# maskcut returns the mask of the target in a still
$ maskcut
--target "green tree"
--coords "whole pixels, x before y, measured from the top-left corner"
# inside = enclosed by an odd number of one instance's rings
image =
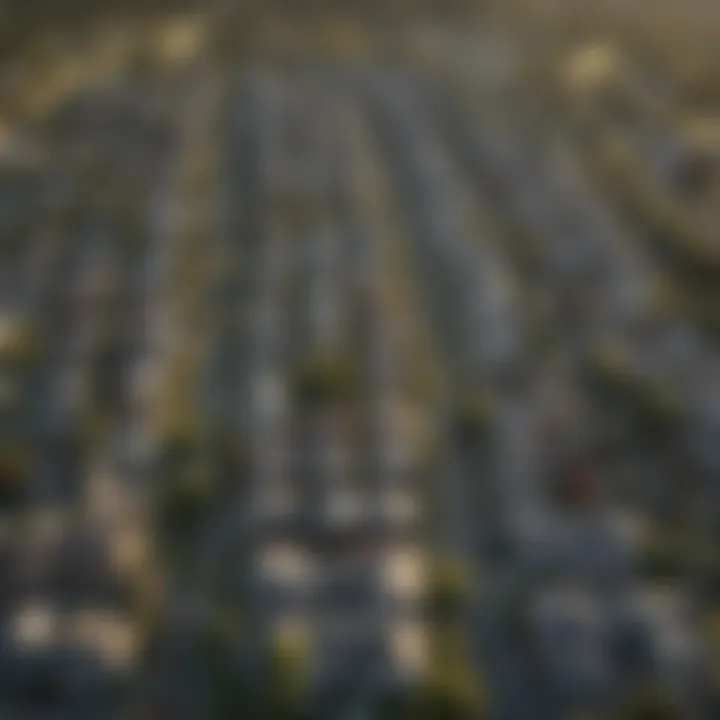
[[[359,389],[359,378],[357,369],[351,359],[341,354],[329,352],[325,353],[321,352],[310,356],[301,362],[295,377],[294,389],[296,398],[301,405],[308,406],[321,406],[338,402],[350,401],[357,397]]]
[[[462,563],[454,559],[440,557],[434,559],[430,564],[426,594],[424,603],[426,616],[431,620],[449,621],[457,617],[467,602],[472,589],[469,577]]]
[[[0,446],[0,508],[8,509],[15,506],[22,501],[28,491],[31,472],[31,458],[27,449],[19,444],[14,443]]]
[[[622,716],[622,720],[682,720],[683,714],[675,701],[669,694],[658,687],[650,687],[639,692],[630,702]]]
[[[485,392],[475,392],[459,400],[456,407],[453,419],[453,432],[458,441],[467,445],[472,445],[483,439],[491,429],[495,413],[495,409],[491,399]]]
[[[444,663],[437,663],[431,668],[418,692],[416,710],[413,720],[483,720],[486,716],[486,702],[482,683],[474,675],[467,666],[459,663]]]
[[[309,639],[304,626],[295,623],[280,627],[272,637],[268,655],[267,674],[267,681],[260,699],[260,711],[258,716],[264,720],[299,720],[307,707],[307,692],[309,684]]]

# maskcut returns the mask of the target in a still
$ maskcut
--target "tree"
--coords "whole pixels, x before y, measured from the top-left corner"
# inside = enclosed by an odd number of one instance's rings
[[[239,665],[237,651],[241,642],[242,626],[238,615],[232,608],[215,606],[210,611],[199,629],[199,649],[208,672],[213,694],[213,710],[211,717],[217,720],[231,720],[240,716],[246,711],[251,700],[251,693],[244,678],[244,673]]]
[[[720,703],[720,607],[715,603],[706,613],[702,620],[701,630],[705,641],[705,645],[707,649],[709,677],[710,684],[716,703]]]
[[[425,613],[431,620],[446,621],[456,618],[462,610],[468,599],[471,590],[470,581],[466,571],[462,564],[452,559],[446,558],[436,558],[430,566],[425,602]]]
[[[0,317],[0,361],[14,366],[25,367],[37,358],[39,346],[39,338],[35,327],[29,319],[18,317]]]
[[[268,654],[266,682],[260,700],[260,712],[258,716],[264,720],[293,720],[301,717],[306,707],[306,695],[309,683],[309,639],[303,625],[289,623],[278,628],[272,639]]]
[[[660,384],[654,379],[644,377],[623,349],[616,346],[607,346],[602,348],[591,358],[589,368],[590,380],[596,390],[611,401],[628,409],[640,429],[655,435],[670,432],[677,428],[682,418],[682,408],[678,398],[670,389]]]
[[[162,481],[164,489],[161,501],[161,511],[164,527],[172,537],[180,537],[193,528],[202,517],[215,496],[215,483],[211,468],[205,458],[197,453],[188,453],[186,449],[180,456],[172,457],[172,464],[164,468]]]
[[[339,354],[327,352],[309,356],[301,364],[297,372],[294,385],[296,398],[301,405],[308,406],[321,406],[337,402],[349,401],[356,397],[359,389],[359,379],[357,369],[351,359]]]
[[[414,720],[414,709],[413,698],[408,688],[397,685],[385,690],[379,699],[377,709],[378,720]]]
[[[210,442],[214,465],[216,470],[219,488],[224,493],[232,493],[242,486],[247,473],[249,458],[249,454],[246,440],[228,428],[217,428],[212,432]]]
[[[413,716],[414,720],[482,720],[486,715],[485,698],[482,685],[470,670],[466,664],[442,662],[432,666],[418,691],[416,711]]]
[[[483,439],[491,428],[494,415],[494,408],[491,400],[485,393],[477,392],[459,400],[457,404],[453,420],[453,433],[459,442],[465,445],[472,445]]]
[[[675,532],[663,527],[654,526],[647,531],[643,540],[639,561],[641,571],[647,576],[654,578],[660,578],[677,577],[688,566],[689,554],[689,549],[683,539],[684,534]]]
[[[683,715],[675,700],[666,692],[658,687],[650,687],[639,692],[630,702],[625,712],[622,716],[623,720],[682,720]]]
[[[19,444],[6,444],[0,448],[0,508],[5,509],[17,505],[27,493],[30,479],[31,461],[28,451]]]

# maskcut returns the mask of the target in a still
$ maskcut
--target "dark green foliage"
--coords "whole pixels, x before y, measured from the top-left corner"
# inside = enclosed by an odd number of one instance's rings
[[[655,579],[665,579],[677,577],[688,565],[690,550],[687,543],[683,541],[684,534],[661,528],[653,528],[648,532],[644,542],[639,560],[639,571],[647,577]]]
[[[318,353],[307,358],[302,362],[296,374],[294,386],[295,399],[303,406],[324,406],[336,403],[348,402],[356,399],[359,391],[359,380],[357,368],[350,358],[332,353]]]
[[[458,616],[467,602],[471,590],[468,576],[465,569],[461,564],[446,558],[438,558],[433,562],[429,572],[428,585],[424,606],[426,616],[430,619],[442,622],[452,620]]]
[[[483,440],[491,429],[494,417],[494,408],[491,400],[485,394],[476,393],[460,399],[457,405],[453,417],[452,432],[457,441],[464,445],[471,445]]]
[[[163,526],[171,537],[179,538],[186,532],[191,531],[202,518],[215,497],[215,480],[212,466],[202,452],[187,440],[179,439],[169,444],[162,459],[159,472],[162,491],[160,502],[160,514]]]
[[[654,380],[643,377],[639,374],[630,360],[620,350],[604,349],[589,360],[589,380],[596,393],[612,404],[622,407],[629,411],[639,429],[652,435],[663,435],[673,431],[678,427],[682,419],[682,406],[677,396],[668,388],[661,386]]]
[[[640,693],[632,700],[626,712],[623,716],[623,720],[681,720],[683,716],[674,700],[666,693],[659,688],[651,688]]]
[[[27,494],[31,475],[31,458],[29,453],[24,447],[13,444],[0,445],[0,509],[9,509],[18,505]]]
[[[416,720],[481,720],[486,717],[484,693],[481,686],[467,667],[457,667],[453,664],[438,664],[430,671],[418,693],[416,713],[412,716]]]

